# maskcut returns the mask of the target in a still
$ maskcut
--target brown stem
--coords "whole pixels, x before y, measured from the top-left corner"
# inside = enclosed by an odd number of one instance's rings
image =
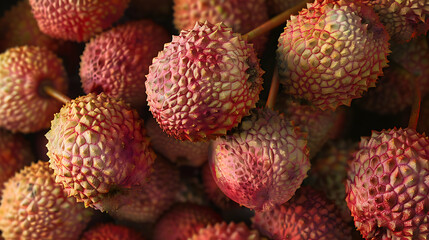
[[[305,0],[300,3],[289,9],[269,20],[256,28],[247,33],[242,36],[249,41],[250,41],[257,37],[262,35],[285,22],[290,16],[291,15],[296,13],[300,10],[305,7],[309,0]]]
[[[44,85],[46,86],[43,86],[43,90],[44,90],[46,94],[54,98],[59,101],[63,102],[64,104],[68,103],[71,99],[62,93],[52,87],[48,85]]]
[[[277,64],[274,69],[273,75],[270,87],[270,89],[266,105],[267,108],[273,109],[275,104],[276,99],[279,88],[279,82],[278,69]]]
[[[419,86],[419,78],[415,77],[412,80],[413,88],[415,93],[412,105],[408,127],[409,128],[416,130],[418,123],[420,109],[421,101],[421,92]]]

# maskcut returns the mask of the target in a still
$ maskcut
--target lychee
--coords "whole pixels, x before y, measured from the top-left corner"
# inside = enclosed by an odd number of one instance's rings
[[[143,237],[137,232],[129,227],[118,225],[111,223],[104,223],[91,228],[85,232],[83,234],[80,240],[143,240]]]
[[[226,240],[258,240],[262,239],[259,234],[258,230],[250,230],[243,222],[237,223],[232,222],[228,224],[224,221],[219,223],[207,225],[205,228],[201,228],[197,233],[192,236],[189,240],[205,240],[209,239]]]

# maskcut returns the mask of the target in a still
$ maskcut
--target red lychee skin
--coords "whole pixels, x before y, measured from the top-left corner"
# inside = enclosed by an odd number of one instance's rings
[[[35,158],[31,149],[30,144],[21,134],[12,134],[11,132],[1,129],[0,130],[0,199],[3,188],[4,183],[17,172],[26,165],[34,161]]]
[[[197,142],[183,141],[178,140],[166,134],[159,126],[154,118],[150,118],[145,121],[145,126],[147,130],[147,133],[151,140],[151,145],[153,149],[167,158],[172,162],[180,165],[184,165],[189,166],[198,167],[207,162],[208,158],[208,153],[210,141]]]
[[[109,27],[123,15],[124,11],[128,7],[129,0],[114,0],[92,1],[76,1],[54,0],[30,0],[30,4],[35,18],[41,31],[50,36],[56,38],[81,42],[89,40],[93,36]]]
[[[60,59],[48,49],[35,46],[22,46],[11,48],[0,55],[0,126],[13,132],[32,133],[49,127],[54,114],[61,108],[62,103],[46,94],[42,88],[47,85],[52,87],[58,91],[63,93],[67,91],[68,83],[67,75]]]
[[[248,118],[244,119],[233,134],[217,138],[213,143],[209,157],[210,168],[213,178],[223,193],[234,201],[248,208],[266,211],[289,200],[300,186],[310,167],[306,138],[302,133],[281,115],[269,109],[258,109]]]
[[[112,97],[121,98],[126,102],[131,104],[134,108],[139,108],[147,104],[145,90],[145,85],[146,75],[151,64],[152,60],[163,47],[164,44],[172,39],[169,34],[164,28],[150,20],[139,20],[141,21],[129,22],[102,33],[98,35],[85,45],[85,49],[81,57],[80,70],[80,74],[83,89],[87,94],[91,92],[99,93],[103,92]]]
[[[323,194],[307,186],[299,188],[291,200],[269,211],[264,212],[256,211],[253,220],[253,227],[257,229],[264,235],[274,240],[294,239],[295,240],[351,240],[351,228],[341,219],[339,211],[333,203],[326,199]]]
[[[379,132],[373,131],[370,138],[366,137],[361,139],[360,149],[349,164],[348,177],[346,183],[346,198],[347,204],[350,209],[357,228],[365,239],[429,239],[429,169],[428,165],[429,159],[429,138],[409,128],[404,129],[392,129]]]
[[[162,216],[156,224],[154,229],[153,240],[186,240],[199,231],[200,229],[205,227],[209,224],[214,224],[222,221],[221,217],[215,211],[208,207],[189,203],[183,204],[177,204]]]
[[[262,239],[259,234],[258,230],[251,230],[242,222],[237,224],[233,222],[228,224],[224,222],[217,223],[213,225],[209,225],[206,227],[201,229],[195,234],[187,240],[206,240],[210,239],[223,240],[258,240]]]
[[[227,1],[219,0],[174,0],[174,23],[177,30],[187,30],[192,28],[198,20],[201,22],[207,21],[211,23],[217,23],[221,22],[232,29],[235,32],[245,34],[269,20],[268,15],[267,8],[265,0],[231,0]],[[265,45],[268,39],[266,34],[252,40],[254,47],[260,57],[262,55],[265,49]]]
[[[301,11],[298,16],[292,16],[280,37],[277,52],[279,71],[281,82],[285,85],[287,93],[297,98],[305,99],[323,110],[328,109],[334,110],[341,105],[350,106],[352,99],[358,98],[370,87],[374,87],[378,76],[382,75],[382,68],[387,66],[387,56],[390,51],[388,42],[389,37],[383,26],[372,9],[358,2],[331,1],[317,2],[308,4],[308,8]]]
[[[180,140],[200,141],[225,135],[227,131],[238,125],[244,115],[245,117],[255,105],[259,98],[259,94],[262,89],[262,77],[263,71],[260,66],[252,45],[243,40],[241,35],[232,32],[231,29],[221,24],[202,23],[198,22],[192,30],[182,30],[179,36],[173,36],[172,42],[165,44],[164,48],[153,61],[147,76],[146,89],[148,103],[150,110],[163,130],[168,134]]]
[[[83,234],[81,240],[143,240],[144,238],[137,232],[131,228],[119,225],[116,225],[112,223],[107,223],[103,224],[100,224],[90,229]]]
[[[109,210],[116,207],[113,200],[123,191],[135,187],[139,187],[146,182],[156,156],[149,144],[143,125],[143,121],[135,110],[121,100],[109,97],[103,93],[96,95],[91,93],[69,101],[56,115],[52,122],[50,131],[46,135],[48,142],[47,147],[50,160],[50,167],[54,169],[56,176],[55,181],[62,184],[69,196],[74,196],[76,200],[101,211]]]
[[[118,209],[114,209],[108,212],[110,215],[116,218],[138,222],[155,222],[159,217],[165,211],[176,202],[176,198],[180,185],[179,171],[176,166],[159,156],[158,155],[153,166],[153,171],[149,177],[149,181],[140,188],[131,190],[122,195],[119,199],[114,199],[122,203]]]
[[[208,162],[203,165],[201,172],[204,186],[204,190],[210,200],[218,207],[222,209],[227,209],[239,207],[239,205],[224,194],[219,188],[216,183],[216,182],[213,177],[211,172],[209,163]]]

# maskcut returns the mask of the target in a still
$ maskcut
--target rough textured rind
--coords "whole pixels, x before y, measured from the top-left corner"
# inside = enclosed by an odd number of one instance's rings
[[[237,223],[232,222],[228,224],[225,222],[221,222],[213,225],[208,225],[207,227],[199,229],[198,233],[194,234],[189,240],[206,240],[210,239],[223,240],[258,240],[262,239],[259,234],[258,230],[250,230],[243,222]]]
[[[143,240],[143,238],[139,233],[132,229],[128,227],[119,225],[116,225],[112,223],[107,223],[103,224],[100,224],[90,229],[84,233],[80,239],[81,240]]]
[[[84,202],[85,206],[89,206],[104,211],[103,198],[109,199],[114,198],[116,194],[120,194],[121,189],[142,185],[146,180],[156,156],[149,146],[149,141],[146,137],[145,131],[142,127],[142,121],[135,110],[131,108],[121,100],[111,98],[102,93],[98,95],[89,94],[70,101],[56,114],[52,122],[50,131],[46,134],[48,141],[47,147],[50,160],[50,166],[54,169],[56,176],[56,182],[61,183],[69,196],[73,196],[80,202]]]
[[[355,220],[355,225],[365,239],[390,239],[394,240],[405,239],[429,239],[429,196],[428,192],[429,186],[429,138],[409,128],[403,129],[392,129],[379,132],[373,131],[371,137],[361,138],[360,149],[349,164],[348,178],[346,183],[347,203]]]
[[[23,135],[17,134],[13,134],[5,130],[0,129],[0,198],[4,183],[17,172],[26,165],[34,161],[35,157],[34,156],[29,142],[25,139]]]
[[[29,0],[35,18],[41,31],[55,38],[57,38],[81,42],[89,40],[93,36],[109,27],[122,16],[130,0],[77,1],[59,0]]]
[[[13,132],[31,133],[49,127],[54,114],[61,108],[62,103],[46,94],[42,88],[46,85],[50,86],[63,93],[67,91],[68,82],[64,68],[60,59],[48,49],[34,46],[22,46],[9,49],[0,55],[0,126]]]
[[[187,30],[192,28],[198,20],[201,22],[207,21],[211,23],[222,23],[231,28],[234,32],[238,33],[245,34],[269,20],[265,0],[230,0],[226,1],[222,0],[174,0],[174,23],[177,30]],[[264,46],[268,39],[266,34],[252,40],[254,46],[260,57],[262,55],[265,48]]]
[[[217,138],[213,143],[209,160],[212,175],[220,189],[230,198],[241,205],[256,210],[268,210],[289,200],[300,186],[310,167],[306,137],[280,115],[269,109],[258,109],[249,118],[245,118],[233,134]]]
[[[292,15],[279,39],[277,54],[279,70],[281,81],[285,85],[287,93],[299,98],[306,99],[322,109],[335,109],[341,105],[350,105],[352,99],[358,98],[370,87],[374,87],[378,76],[382,75],[382,68],[387,66],[387,56],[390,51],[388,42],[389,37],[383,26],[379,21],[378,16],[367,6],[341,2],[319,3],[317,1],[313,4],[309,4],[307,9],[303,9],[297,17]]]
[[[211,139],[217,136],[225,135],[227,131],[238,125],[242,117],[248,114],[250,109],[254,107],[259,98],[259,94],[262,89],[262,77],[263,71],[260,67],[258,60],[251,44],[246,43],[239,34],[233,33],[231,29],[221,24],[213,25],[207,22],[203,23],[198,22],[192,30],[182,30],[179,36],[173,36],[172,42],[165,44],[164,48],[153,61],[147,76],[146,89],[148,104],[153,115],[164,131],[170,135],[180,140],[200,141],[206,139]]]
[[[220,190],[213,177],[211,172],[209,163],[208,162],[203,165],[203,166],[201,170],[202,179],[204,187],[204,191],[206,194],[209,200],[213,202],[215,205],[221,209],[225,210],[239,207],[239,205],[228,197]]]
[[[91,211],[84,208],[83,204],[76,203],[74,198],[67,197],[63,190],[62,186],[54,182],[54,174],[48,163],[39,161],[23,169],[13,177],[6,183],[0,208],[0,228],[2,235],[5,239],[35,239],[33,240],[48,239],[69,240],[78,239],[80,234],[84,229],[90,219]]]
[[[128,220],[135,222],[154,222],[158,219],[160,215],[173,205],[176,201],[176,196],[179,190],[180,184],[180,180],[179,171],[176,166],[175,166],[167,160],[158,156],[153,165],[153,171],[149,177],[149,181],[140,188],[130,191],[122,195],[121,196],[119,201],[124,203],[117,208],[109,212],[110,215],[116,218]]]
[[[199,231],[199,229],[206,227],[209,224],[214,224],[222,221],[221,218],[215,211],[208,207],[194,204],[186,203],[188,204],[178,204],[174,206],[159,219],[154,229],[153,240],[186,240]]]
[[[295,240],[351,240],[351,228],[341,219],[339,211],[333,203],[326,199],[324,195],[314,190],[310,187],[303,187],[299,189],[291,200],[284,204],[272,209],[271,211],[263,212],[256,211],[253,220],[253,227],[257,229],[264,235],[269,237],[274,240],[294,239]]]
[[[210,141],[197,142],[183,141],[178,140],[164,133],[154,118],[150,118],[145,121],[145,126],[147,130],[147,133],[151,140],[151,144],[154,150],[164,156],[171,161],[179,165],[184,165],[189,166],[198,167],[207,162],[208,158],[208,153]]]
[[[80,74],[83,90],[87,93],[93,92],[98,93],[103,92],[112,97],[121,98],[126,102],[137,108],[146,105],[145,82],[148,69],[151,64],[152,60],[163,47],[164,43],[168,42],[171,38],[168,32],[164,28],[150,20],[139,20],[141,21],[129,22],[102,33],[94,38],[86,44],[85,49],[81,57],[80,70]]]

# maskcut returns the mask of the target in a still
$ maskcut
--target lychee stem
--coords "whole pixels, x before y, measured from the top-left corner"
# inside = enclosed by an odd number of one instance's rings
[[[309,0],[304,0],[304,1],[285,11],[271,19],[254,29],[247,33],[242,36],[249,41],[250,41],[257,37],[262,35],[280,25],[284,23],[291,15],[296,13],[300,10],[305,7]]]
[[[274,68],[273,76],[271,82],[268,98],[266,103],[266,107],[272,109],[274,108],[275,103],[277,96],[277,95],[279,88],[279,82],[278,69],[277,64]]]
[[[408,125],[408,129],[409,128],[416,130],[418,123],[419,115],[420,111],[421,99],[421,93],[418,82],[419,82],[419,78],[414,77],[412,80],[413,84],[413,88],[415,93],[411,109],[410,117]]]
[[[72,100],[71,99],[65,95],[54,88],[48,85],[44,85],[46,86],[43,86],[43,89],[47,95],[48,95],[59,101],[63,102],[65,104]]]

